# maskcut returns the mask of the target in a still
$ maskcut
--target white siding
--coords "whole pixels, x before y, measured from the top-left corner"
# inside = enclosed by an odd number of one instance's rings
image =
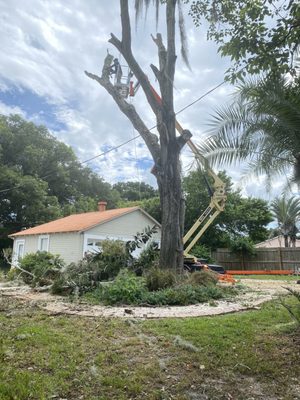
[[[49,234],[49,246],[48,251],[53,254],[57,254],[61,256],[64,261],[68,264],[72,262],[77,262],[82,258],[83,250],[83,234],[75,233],[61,233]],[[38,251],[39,237],[42,235],[27,235],[25,236],[19,236],[14,239],[14,243],[13,252],[16,252],[16,241],[22,239],[25,241],[24,255],[30,253],[34,253]]]
[[[68,264],[72,262],[78,262],[82,257],[83,235],[76,232],[74,233],[63,233],[49,234],[50,239],[49,246],[49,252],[53,254],[59,254],[64,260]]]
[[[90,251],[87,246],[88,239],[96,239],[103,240],[107,239],[127,241],[132,240],[137,232],[142,232],[148,226],[152,228],[154,226],[154,222],[139,210],[135,210],[137,211],[132,212],[108,222],[97,226],[88,230],[84,232],[84,243],[83,247],[84,251]],[[157,231],[152,237],[150,241],[155,241],[160,242],[161,234],[161,230],[158,226]],[[133,254],[136,258],[143,249],[144,246],[135,251]]]
[[[110,237],[110,236],[117,237],[126,237],[130,239],[138,232],[142,232],[147,226],[154,227],[154,222],[140,211],[138,210],[119,217],[113,220],[90,229],[85,232],[94,235],[98,235]],[[158,232],[152,237],[156,240],[160,240],[161,232],[159,227]]]

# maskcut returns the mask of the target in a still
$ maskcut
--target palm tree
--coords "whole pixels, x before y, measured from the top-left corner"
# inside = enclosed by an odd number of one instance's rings
[[[293,82],[287,82],[282,78],[275,78],[266,80],[251,81],[238,88],[238,92],[234,101],[230,106],[217,110],[211,123],[213,136],[209,137],[204,143],[199,146],[204,155],[215,165],[224,164],[232,164],[245,161],[248,165],[247,172],[257,175],[266,174],[269,185],[273,176],[289,174],[288,184],[295,182],[300,183],[300,79]],[[290,173],[292,168],[294,173]]]
[[[280,231],[284,237],[285,247],[291,247],[290,244],[294,247],[296,242],[297,224],[300,218],[300,199],[293,197],[286,199],[284,196],[280,198],[278,197],[273,200],[271,204],[271,210],[274,216],[277,220]]]

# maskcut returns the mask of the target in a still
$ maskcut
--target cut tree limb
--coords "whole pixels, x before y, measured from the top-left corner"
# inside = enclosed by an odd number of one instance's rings
[[[155,162],[157,162],[160,156],[160,147],[158,143],[158,139],[156,135],[150,132],[136,111],[134,106],[126,102],[119,92],[117,88],[111,83],[108,77],[104,76],[100,77],[94,74],[85,71],[85,74],[91,79],[97,81],[100,85],[106,89],[108,93],[112,96],[115,101],[120,109],[128,118],[144,140]]]

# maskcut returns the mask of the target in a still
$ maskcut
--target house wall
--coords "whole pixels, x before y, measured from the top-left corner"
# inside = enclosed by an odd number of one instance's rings
[[[49,235],[49,252],[53,254],[59,254],[64,260],[68,264],[72,262],[78,262],[82,257],[83,235],[77,232],[72,233],[58,233]]]
[[[53,254],[59,254],[67,264],[78,261],[82,258],[83,240],[83,234],[75,232],[76,233],[61,233],[49,234],[49,244],[48,251]],[[39,237],[42,235],[25,235],[23,236],[19,236],[16,238],[14,240],[13,252],[16,253],[16,243],[20,240],[24,240],[24,256],[29,253],[34,253],[38,251]]]
[[[88,250],[87,245],[87,240],[90,238],[102,240],[108,239],[128,241],[134,239],[134,235],[138,232],[142,232],[147,226],[154,227],[154,222],[144,214],[138,210],[116,218],[116,219],[103,224],[99,225],[84,232],[84,236],[83,253],[84,253]],[[156,228],[159,230],[154,234],[151,239],[155,241],[160,242],[161,234],[161,228]],[[142,250],[142,248],[137,250],[134,254],[136,257]]]
[[[126,236],[133,237],[136,233],[144,230],[146,226],[154,227],[154,222],[139,210],[126,214],[117,218],[113,220],[97,226],[86,231],[91,234],[95,234],[119,236]],[[152,236],[156,238],[154,239],[160,240],[161,233],[159,228],[159,232]]]

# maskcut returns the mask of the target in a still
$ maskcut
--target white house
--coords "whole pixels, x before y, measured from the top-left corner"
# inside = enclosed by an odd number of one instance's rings
[[[47,251],[54,254],[59,254],[66,263],[77,262],[82,259],[86,252],[94,251],[101,246],[101,241],[108,239],[125,241],[132,240],[137,232],[141,232],[147,227],[157,225],[157,231],[151,239],[160,242],[161,232],[161,227],[159,223],[142,209],[138,207],[134,207],[106,210],[106,202],[98,202],[98,211],[71,215],[63,218],[59,219],[25,230],[15,233],[9,236],[14,240],[13,251],[13,264],[25,255],[29,253],[34,253],[38,251]]]

